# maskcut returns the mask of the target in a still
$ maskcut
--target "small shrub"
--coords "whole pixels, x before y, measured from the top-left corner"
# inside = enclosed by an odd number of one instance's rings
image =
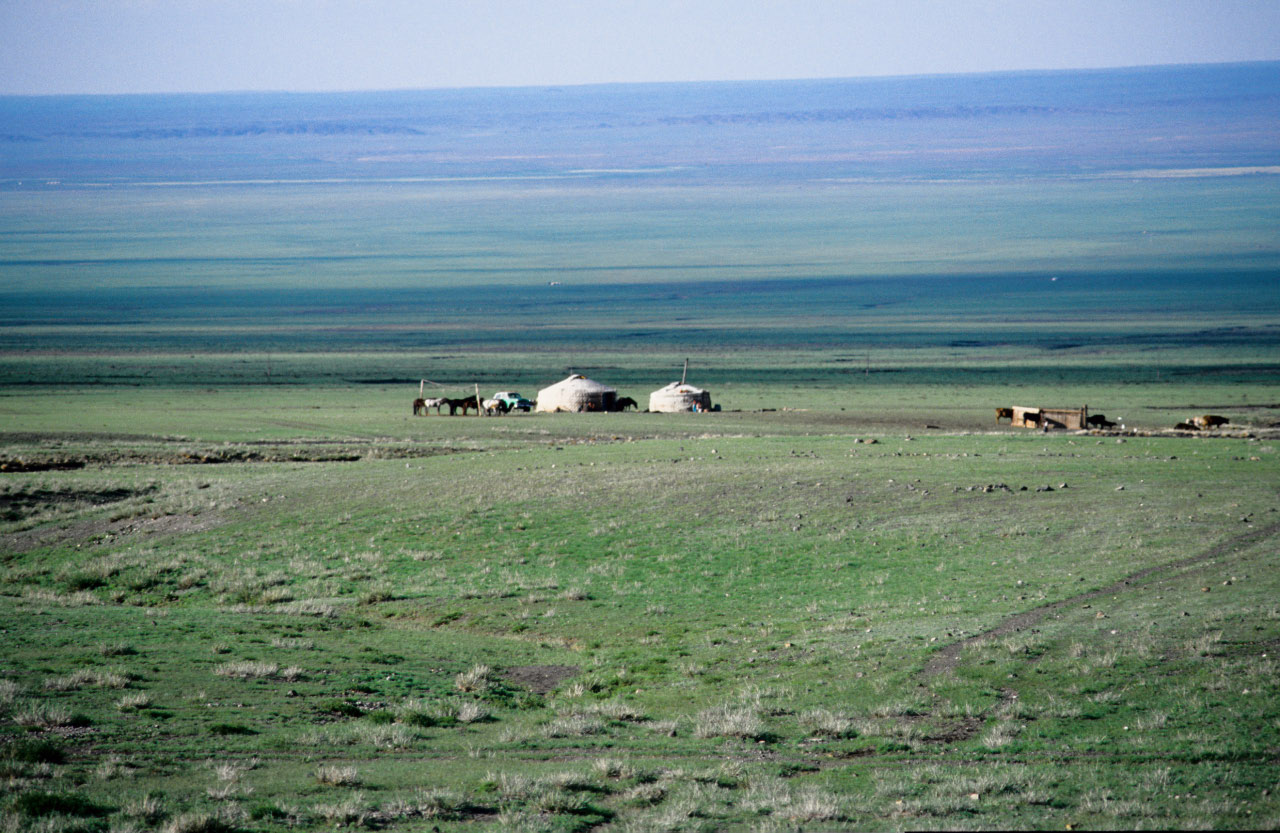
[[[313,809],[315,813],[335,825],[342,826],[363,826],[370,816],[370,808],[366,807],[363,794],[355,793],[342,802],[335,804],[326,804],[316,805]]]
[[[485,693],[493,687],[492,670],[489,666],[482,664],[477,664],[467,671],[458,674],[455,678],[455,688],[459,691],[465,693]]]
[[[187,813],[179,816],[170,821],[163,829],[163,833],[234,833],[236,827],[217,815],[205,813]]]
[[[140,799],[126,804],[123,809],[124,815],[153,824],[164,818],[165,813],[161,800],[157,797],[147,794]]]
[[[466,702],[459,707],[457,715],[457,721],[461,723],[468,724],[482,721],[488,718],[489,714],[488,710],[478,703],[474,702]]]
[[[209,726],[209,732],[214,735],[219,736],[248,735],[253,735],[258,733],[254,730],[244,725],[225,723],[216,723]]]
[[[1221,631],[1208,633],[1187,641],[1187,650],[1191,655],[1202,657],[1214,656],[1218,654],[1223,635]]]
[[[61,691],[76,690],[86,686],[94,686],[106,688],[126,688],[129,683],[128,675],[119,672],[96,669],[83,669],[64,676],[45,679],[43,686],[44,690]]]
[[[822,709],[805,712],[799,718],[800,724],[812,733],[831,738],[852,738],[858,735],[855,725],[853,720],[847,716]]]
[[[607,731],[606,723],[598,717],[582,713],[573,713],[555,719],[548,724],[544,731],[545,736],[549,738],[575,737],[602,734]]]
[[[364,711],[355,703],[349,700],[334,699],[323,702],[320,707],[321,711],[327,713],[340,716],[356,718],[364,715]]]
[[[693,735],[700,738],[721,737],[735,737],[754,740],[764,734],[764,726],[756,710],[750,707],[736,708],[727,705],[701,711],[698,715]]]
[[[117,643],[104,643],[99,645],[97,650],[100,655],[104,657],[131,656],[137,653],[136,649],[127,643],[119,642]]]
[[[32,701],[19,708],[13,717],[16,724],[25,728],[42,729],[72,725],[77,717],[64,707]]]
[[[108,808],[97,804],[80,795],[52,793],[40,791],[30,791],[18,795],[13,802],[13,809],[20,814],[32,817],[41,817],[55,814],[85,817],[104,816],[112,811]]]
[[[459,708],[452,703],[419,699],[405,701],[396,711],[397,720],[407,725],[425,728],[437,726],[449,726],[457,723]]]
[[[222,664],[214,668],[214,674],[235,679],[256,679],[274,676],[280,668],[276,663],[248,661],[237,661]]]
[[[367,726],[358,726],[356,730],[358,739],[381,749],[403,749],[411,746],[416,736],[403,725],[394,724],[382,726],[377,725]]]
[[[65,762],[65,753],[59,745],[47,740],[21,740],[8,747],[5,751],[5,757],[14,762],[34,764],[44,763],[49,764],[60,764]]]
[[[100,780],[110,780],[121,777],[132,777],[135,773],[135,768],[126,763],[120,756],[112,755],[100,762],[94,772],[96,778]]]
[[[354,786],[360,783],[358,769],[354,766],[322,765],[317,768],[316,778],[319,783],[326,786]]]
[[[78,574],[68,578],[66,583],[69,590],[73,592],[91,590],[104,586],[106,582],[103,577],[94,575]]]
[[[837,798],[816,788],[811,787],[802,790],[793,799],[790,805],[785,812],[787,818],[797,821],[829,821],[839,818],[841,814],[839,802]]]
[[[118,710],[123,712],[128,711],[135,711],[149,707],[152,703],[150,696],[144,692],[138,692],[125,695],[118,700],[115,705]]]

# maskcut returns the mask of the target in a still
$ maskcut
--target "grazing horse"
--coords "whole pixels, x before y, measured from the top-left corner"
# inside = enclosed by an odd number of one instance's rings
[[[995,410],[995,414],[996,422],[999,423],[1001,419],[1009,419],[1011,424],[1014,416],[1012,407],[997,407]]]
[[[623,397],[616,400],[614,404],[614,410],[617,412],[624,412],[629,408],[638,409],[638,403],[632,397]]]
[[[487,415],[506,415],[511,409],[510,405],[504,400],[495,398],[486,400],[482,403]]]

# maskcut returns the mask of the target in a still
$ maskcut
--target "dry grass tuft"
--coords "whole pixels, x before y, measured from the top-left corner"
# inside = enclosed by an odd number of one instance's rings
[[[66,691],[75,690],[87,686],[118,689],[127,687],[129,683],[129,678],[126,674],[114,671],[95,669],[84,669],[59,677],[45,678],[43,685],[44,690],[59,691]]]
[[[477,664],[470,669],[455,676],[454,686],[459,691],[465,693],[483,693],[489,691],[494,686],[493,672],[489,666],[482,664]]]
[[[222,664],[214,668],[214,674],[235,679],[254,679],[271,677],[277,674],[279,667],[277,663],[249,661],[236,661]]]
[[[116,709],[122,712],[136,711],[150,707],[152,703],[150,696],[144,692],[137,692],[124,695],[115,704]]]
[[[718,737],[734,737],[746,739],[756,739],[764,734],[764,725],[756,709],[752,707],[736,707],[727,705],[704,710],[698,714],[693,731],[695,737],[703,738]]]
[[[317,768],[316,778],[319,783],[326,786],[354,786],[360,783],[358,769],[354,766],[322,765]]]

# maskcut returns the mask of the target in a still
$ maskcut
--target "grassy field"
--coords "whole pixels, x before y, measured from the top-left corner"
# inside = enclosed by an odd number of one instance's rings
[[[0,623],[7,640],[1,689],[5,829],[210,831],[339,827],[402,830],[804,830],[966,828],[1275,827],[1280,824],[1276,659],[1280,638],[1276,438],[1274,385],[1210,374],[1180,385],[1103,375],[1068,391],[1029,370],[1017,404],[1082,404],[1129,417],[1142,435],[1039,434],[990,423],[997,383],[921,375],[903,381],[836,374],[829,360],[755,358],[773,377],[718,372],[718,415],[522,415],[491,419],[408,416],[417,384],[179,385],[192,366],[175,360],[163,385],[4,389]],[[1213,405],[1238,426],[1216,437],[1168,436],[1156,430]],[[634,358],[602,357],[639,400],[652,388]],[[515,385],[528,394],[560,375],[565,356],[548,355]],[[453,371],[497,380],[511,355]],[[276,356],[275,374],[322,360]],[[808,384],[793,383],[796,367],[818,368]]]

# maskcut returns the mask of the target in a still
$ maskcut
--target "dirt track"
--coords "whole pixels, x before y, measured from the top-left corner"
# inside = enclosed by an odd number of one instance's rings
[[[991,629],[947,645],[939,650],[930,658],[921,671],[922,676],[929,677],[954,669],[958,664],[965,648],[984,641],[1019,631],[1037,624],[1053,613],[1067,606],[1132,589],[1146,583],[1148,579],[1156,580],[1172,574],[1181,569],[1218,558],[1271,537],[1280,531],[1280,522],[1263,527],[1255,528],[1227,540],[1202,553],[1172,562],[1143,569],[1107,586],[1061,600],[1043,605],[1007,618]]]

